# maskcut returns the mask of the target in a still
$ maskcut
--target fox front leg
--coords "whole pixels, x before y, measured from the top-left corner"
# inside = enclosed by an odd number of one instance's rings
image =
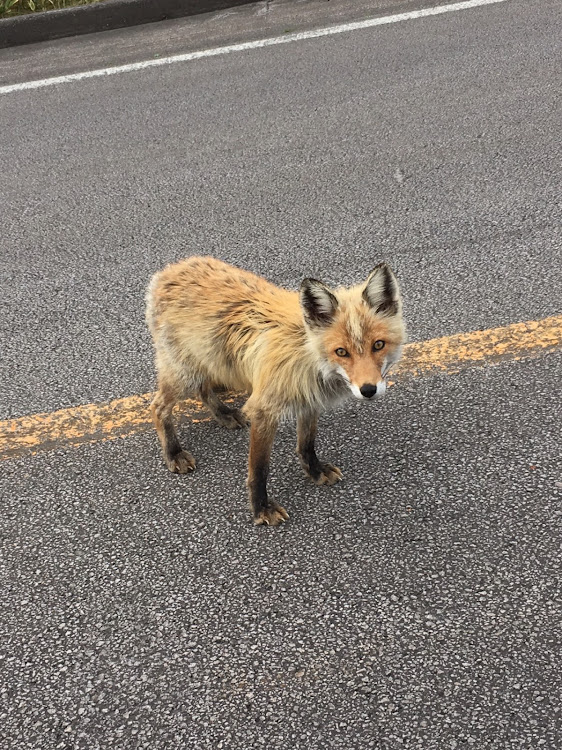
[[[317,427],[318,415],[313,413],[299,415],[297,422],[297,451],[303,468],[306,474],[318,485],[331,485],[339,481],[342,477],[342,473],[339,468],[329,463],[321,462],[318,458],[315,451],[315,442]]]
[[[275,526],[285,521],[289,516],[284,508],[268,498],[266,485],[269,471],[269,462],[277,424],[258,411],[252,415],[251,422],[249,461],[249,467],[247,485],[248,485],[250,505],[253,513],[254,524]]]

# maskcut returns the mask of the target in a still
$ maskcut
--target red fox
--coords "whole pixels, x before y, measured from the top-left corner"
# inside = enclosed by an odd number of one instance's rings
[[[231,430],[250,425],[249,466],[247,484],[254,523],[274,526],[289,518],[286,510],[268,497],[266,486],[273,440],[279,421],[287,417],[297,418],[297,452],[305,472],[318,485],[332,485],[343,477],[339,467],[318,460],[314,447],[319,413],[352,395],[364,402],[385,394],[387,371],[399,359],[405,336],[400,292],[396,277],[385,262],[375,267],[364,283],[348,288],[331,289],[318,280],[305,278],[298,292],[279,288],[260,277],[210,257],[192,257],[169,266],[154,275],[147,292],[147,320],[154,342],[159,388],[150,408],[168,469],[181,475],[195,469],[195,458],[180,445],[171,416],[175,403],[190,394],[199,396],[218,422]],[[225,405],[214,392],[219,388],[248,392],[249,397],[241,411]]]

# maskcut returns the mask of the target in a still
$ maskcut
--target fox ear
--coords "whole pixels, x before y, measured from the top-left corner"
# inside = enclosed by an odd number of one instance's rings
[[[386,263],[381,263],[374,268],[367,280],[365,288],[363,292],[363,298],[371,308],[375,314],[379,314],[387,316],[397,315],[401,308],[401,300],[398,282],[394,274],[390,268]]]
[[[329,288],[319,281],[311,278],[305,278],[301,284],[299,294],[305,320],[310,326],[326,326],[331,323],[338,307],[338,303],[336,298]]]

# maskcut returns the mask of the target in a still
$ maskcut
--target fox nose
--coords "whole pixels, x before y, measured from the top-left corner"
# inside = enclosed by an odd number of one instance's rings
[[[366,384],[360,388],[360,392],[363,397],[370,399],[375,395],[377,391],[377,385]]]

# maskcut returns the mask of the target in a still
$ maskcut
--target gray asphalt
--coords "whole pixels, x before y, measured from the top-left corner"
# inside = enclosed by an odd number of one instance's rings
[[[250,524],[244,487],[247,435],[226,433],[209,421],[182,430],[199,463],[193,477],[168,475],[151,434],[0,463],[0,578],[0,740],[9,748],[292,748],[557,749],[562,745],[561,688],[562,469],[560,459],[562,355],[552,354],[541,359],[399,383],[374,410],[351,404],[321,421],[320,454],[340,465],[346,479],[334,488],[315,488],[302,477],[294,453],[294,427],[284,425],[275,444],[271,490],[292,517],[281,530],[257,529]],[[211,253],[290,286],[313,274],[332,284],[358,281],[383,257],[395,267],[403,286],[410,337],[417,340],[558,314],[562,311],[562,256],[560,188],[560,55],[562,23],[557,2],[514,2],[327,38],[0,97],[2,234],[0,318],[0,419],[146,391],[153,387],[151,350],[143,319],[143,290],[153,270],[190,253]],[[322,26],[345,7],[330,3],[317,19]],[[73,40],[73,54],[96,45],[96,38]],[[38,49],[29,51],[29,78],[35,77]],[[18,60],[17,80],[25,80],[25,57]]]
[[[320,0],[262,0],[255,3],[212,13],[91,35],[66,38],[48,43],[34,44],[0,50],[0,85],[42,78],[108,66],[128,63],[283,34],[287,32],[315,29],[322,25],[330,25],[442,4],[445,0]]]
[[[311,486],[301,474],[294,451],[294,428],[285,425],[275,445],[271,487],[273,494],[291,513],[291,521],[279,531],[251,526],[243,489],[247,437],[205,422],[183,432],[199,461],[198,471],[190,477],[171,476],[163,466],[152,435],[2,464],[2,650],[0,732],[8,748],[58,748],[351,748],[559,748],[561,739],[560,588],[562,515],[559,454],[560,416],[553,409],[553,391],[560,382],[561,354],[536,362],[419,381],[394,389],[377,410],[353,405],[321,422],[321,454],[343,468],[344,482],[330,489]]]
[[[151,274],[167,262],[192,253],[209,253],[267,274],[274,281],[296,286],[305,275],[316,275],[330,283],[358,281],[383,257],[391,262],[403,282],[411,338],[418,339],[544,316],[559,311],[562,281],[560,183],[560,17],[555,4],[515,2],[387,27],[47,89],[7,95],[1,101],[2,154],[3,276],[6,281],[0,329],[5,351],[0,370],[1,418],[150,390],[153,384],[150,346],[143,320],[143,290]]]

